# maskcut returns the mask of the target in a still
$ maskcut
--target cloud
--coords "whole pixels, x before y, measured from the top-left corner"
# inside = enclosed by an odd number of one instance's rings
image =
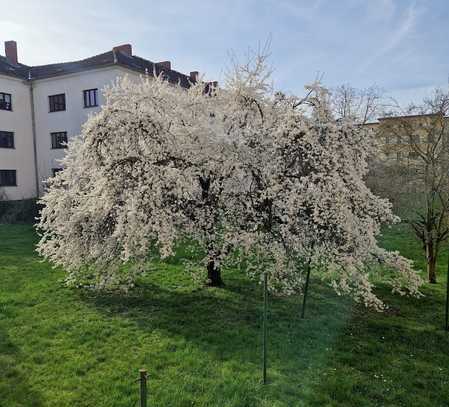
[[[435,89],[439,87],[438,84],[429,84],[431,85],[414,86],[394,88],[387,92],[385,96],[390,97],[398,103],[399,105],[404,107],[410,104],[410,103],[421,104],[425,98],[431,96]]]
[[[2,32],[5,33],[5,32],[9,34],[10,35],[16,35],[24,31],[25,27],[21,24],[12,21],[6,20],[0,20],[0,27],[2,28]]]
[[[289,14],[301,19],[308,20],[312,20],[316,13],[320,8],[322,6],[323,0],[313,0],[305,2],[301,2],[289,0],[277,0],[273,6],[274,7],[278,7],[284,10]]]
[[[378,19],[390,19],[394,16],[396,9],[396,5],[394,0],[379,0],[375,2],[369,2],[369,6],[370,6],[369,10],[370,14],[374,16]]]
[[[386,56],[387,54],[396,49],[402,44],[413,31],[417,21],[418,14],[418,10],[415,3],[412,3],[406,10],[403,17],[399,23],[399,26],[393,31],[387,34],[387,40],[378,50],[359,67],[358,74],[362,73],[365,71],[379,59]],[[384,1],[386,9],[388,1]]]
[[[423,91],[428,80],[445,85],[447,78],[449,45],[448,41],[449,27],[446,22],[449,15],[449,2],[445,0],[303,0],[228,0],[213,3],[209,0],[157,2],[153,0],[78,0],[76,11],[69,2],[50,0],[19,0],[3,8],[0,17],[0,55],[5,40],[18,40],[20,61],[29,64],[40,64],[80,59],[109,50],[115,45],[126,42],[132,43],[136,54],[154,60],[171,60],[175,69],[185,72],[196,70],[207,73],[207,78],[221,80],[223,69],[227,64],[229,49],[243,55],[248,46],[256,46],[272,34],[272,61],[276,86],[285,91],[302,93],[304,84],[314,79],[318,70],[326,73],[324,81],[330,86],[350,82],[353,86],[366,87],[374,83],[399,94],[405,99]],[[414,89],[407,93],[404,89]]]

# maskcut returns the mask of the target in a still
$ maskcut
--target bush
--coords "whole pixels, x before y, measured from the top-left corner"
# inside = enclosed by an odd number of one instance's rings
[[[36,223],[36,219],[39,215],[40,211],[40,206],[37,201],[37,199],[26,199],[28,200],[10,201],[0,201],[0,224]]]

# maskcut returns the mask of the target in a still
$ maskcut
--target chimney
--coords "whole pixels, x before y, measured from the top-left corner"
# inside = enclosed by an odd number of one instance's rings
[[[7,41],[4,43],[5,49],[5,54],[7,59],[13,64],[17,65],[18,63],[17,45],[16,41]]]
[[[171,62],[169,61],[162,61],[155,64],[157,65],[163,69],[166,70],[171,70]]]
[[[193,82],[197,82],[199,77],[199,72],[197,71],[191,71],[189,77],[190,75],[190,80]]]
[[[130,44],[124,44],[122,45],[121,45],[113,47],[113,52],[120,52],[128,56],[132,56],[132,45]]]

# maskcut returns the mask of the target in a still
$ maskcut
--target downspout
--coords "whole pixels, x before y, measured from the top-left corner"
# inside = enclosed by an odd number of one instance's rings
[[[35,173],[35,179],[36,197],[39,198],[39,177],[38,170],[37,149],[36,126],[35,116],[34,93],[33,84],[31,76],[31,72],[30,71],[28,78],[30,89],[31,111],[32,130],[33,148],[34,161]]]

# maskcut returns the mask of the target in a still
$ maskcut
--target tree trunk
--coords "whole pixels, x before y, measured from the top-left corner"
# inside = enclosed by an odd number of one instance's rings
[[[213,259],[210,259],[207,266],[208,278],[208,285],[214,287],[220,287],[224,285],[223,281],[221,277],[221,272],[219,267],[218,267]]]
[[[437,282],[436,277],[436,267],[437,259],[436,255],[434,251],[433,244],[432,242],[428,242],[426,245],[427,271],[429,282],[433,284]]]
[[[429,283],[435,283],[437,282],[436,277],[436,258],[435,258],[432,256],[431,260],[430,258],[427,264],[427,269],[429,281]]]
[[[304,289],[303,297],[303,301],[301,313],[301,318],[304,319],[305,315],[306,302],[308,293],[309,282],[310,278],[310,260],[309,260],[306,266],[306,279]]]

